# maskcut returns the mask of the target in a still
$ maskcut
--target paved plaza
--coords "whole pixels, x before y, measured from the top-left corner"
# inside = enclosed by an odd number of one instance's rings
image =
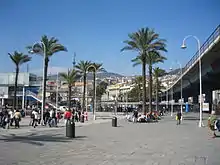
[[[65,138],[65,128],[49,129],[45,130],[39,129],[37,131],[27,132],[11,133],[10,131],[6,132],[1,132],[0,141],[0,164],[9,165],[60,165],[71,165],[75,164],[80,165],[201,165],[205,164],[210,165],[220,165],[219,153],[220,149],[220,138],[213,139],[209,136],[207,128],[197,128],[198,121],[196,120],[194,115],[189,114],[180,126],[176,126],[176,121],[169,116],[165,116],[159,123],[137,124],[129,123],[122,119],[118,121],[119,127],[115,128],[111,127],[111,123],[109,119],[104,122],[100,122],[83,125],[78,125],[76,128],[76,139],[71,139]]]

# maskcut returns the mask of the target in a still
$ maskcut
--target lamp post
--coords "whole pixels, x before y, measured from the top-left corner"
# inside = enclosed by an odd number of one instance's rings
[[[183,87],[182,74],[182,67],[181,63],[177,61],[177,65],[178,63],[180,70],[180,72],[181,76],[180,74],[181,78],[181,114],[183,114]],[[181,119],[182,121],[182,116]]]
[[[95,116],[96,110],[96,77],[93,83],[94,83],[94,96],[93,100],[94,98],[93,111],[93,120],[96,120],[96,114]],[[89,68],[93,68],[94,70],[95,78],[96,76],[96,72],[97,70],[95,66],[94,65],[90,65],[87,69],[87,72]],[[86,94],[87,92],[87,83],[86,85]],[[87,107],[87,98],[86,100],[86,109]],[[85,97],[88,98],[88,97],[89,96]]]
[[[25,90],[27,86],[28,87],[29,86],[24,84],[26,83],[23,83],[22,97],[22,108],[24,111],[25,107],[25,100],[28,100],[26,99],[25,98],[26,94]]]
[[[22,110],[24,110],[25,104],[25,85],[23,85],[22,96]]]
[[[4,92],[0,94],[1,98],[1,105],[3,109],[4,103],[4,97],[5,93]]]
[[[186,36],[183,40],[183,42],[181,48],[183,49],[187,48],[186,47],[185,41],[189,38],[191,37],[193,38],[197,41],[197,45],[199,56],[199,78],[200,94],[200,114],[199,127],[205,126],[204,125],[202,121],[202,110],[203,102],[202,87],[202,75],[201,56],[200,45],[200,41],[197,37],[192,35],[190,35]]]
[[[41,114],[41,122],[42,126],[44,122],[43,118],[43,114],[45,106],[46,92],[46,88],[45,90],[46,86],[46,81],[45,76],[44,76],[46,71],[45,69],[46,53],[46,47],[44,43],[40,41],[40,42],[34,44],[32,48],[32,52],[31,50],[32,53],[36,53],[36,51],[34,51],[34,48],[36,45],[37,44],[41,45],[40,44],[43,46],[43,74],[42,89],[42,99]]]
[[[173,116],[174,109],[172,108],[174,108],[173,105],[174,107],[173,102],[173,92],[174,94],[173,90],[173,86],[171,89],[171,113],[172,115],[170,116]]]
[[[58,106],[58,102],[59,90],[58,92],[59,88],[58,84],[59,80],[59,73],[57,73],[56,87],[56,115],[57,117]]]
[[[167,97],[166,95],[167,99],[167,108],[168,110],[169,102],[169,87],[170,81],[172,77],[173,76],[168,75],[167,80]],[[172,106],[171,109],[171,116],[173,116]],[[168,69],[171,71],[172,71],[172,68]],[[171,92],[172,92],[172,91],[171,90]]]

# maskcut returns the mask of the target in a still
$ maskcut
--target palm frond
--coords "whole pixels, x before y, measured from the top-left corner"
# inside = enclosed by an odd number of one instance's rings
[[[60,41],[54,37],[48,38],[48,36],[44,35],[41,37],[41,43],[37,43],[32,46],[28,46],[25,48],[27,48],[29,53],[34,54],[36,54],[43,55],[45,51],[46,52],[46,56],[48,59],[49,61],[49,57],[58,52],[63,51],[67,51],[67,48],[61,44],[57,42]]]
[[[137,57],[133,59],[130,61],[134,64],[131,66],[135,67],[141,64],[142,64],[142,62],[140,58]]]
[[[29,56],[19,52],[15,51],[13,52],[15,53],[8,53],[8,54],[10,58],[16,66],[22,65],[22,64],[30,61],[31,60],[31,56],[30,58]]]
[[[65,73],[60,73],[59,75],[67,82],[69,86],[72,86],[75,82],[77,78],[77,71],[73,69],[71,70],[69,70]]]

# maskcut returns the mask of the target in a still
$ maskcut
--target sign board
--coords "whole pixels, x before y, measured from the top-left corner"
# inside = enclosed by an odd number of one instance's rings
[[[205,111],[209,111],[209,103],[203,103],[203,107],[202,110]]]

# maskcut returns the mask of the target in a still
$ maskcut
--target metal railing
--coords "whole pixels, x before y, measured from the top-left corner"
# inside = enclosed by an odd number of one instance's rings
[[[26,96],[30,96],[39,101],[40,102],[42,102],[42,97],[33,92],[29,90],[26,90],[25,94],[26,92]],[[50,100],[46,98],[45,102],[46,100],[46,104],[47,103],[51,106],[55,108],[57,107],[55,106],[56,104]],[[17,91],[17,96],[22,96],[23,94],[23,92],[21,91]],[[12,95],[15,93],[13,92],[8,93],[11,95]]]
[[[213,44],[215,40],[219,37],[220,37],[220,24],[214,31],[203,44],[200,48],[201,53],[200,56],[198,50],[196,53],[182,69],[182,76],[178,77],[177,76],[174,80],[174,82],[171,86],[171,87],[177,83],[183,75],[185,75],[189,68],[193,66],[194,63],[195,65],[195,60],[196,62],[199,58],[199,57],[203,55],[205,51],[209,48],[211,44]]]

